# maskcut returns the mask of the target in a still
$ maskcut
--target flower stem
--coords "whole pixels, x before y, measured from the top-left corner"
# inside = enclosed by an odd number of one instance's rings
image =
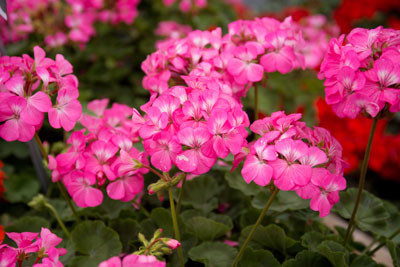
[[[185,175],[182,181],[181,187],[179,193],[178,200],[177,204],[176,213],[179,214],[181,206],[181,203],[183,195],[184,187],[186,180],[186,175]]]
[[[277,187],[274,187],[274,188],[271,195],[268,200],[264,208],[258,218],[255,224],[252,228],[250,232],[242,246],[239,252],[236,257],[232,266],[235,267],[236,267],[249,242],[252,238],[258,226],[259,226],[265,215],[272,203],[279,190]]]
[[[356,215],[361,199],[362,192],[364,187],[365,181],[368,165],[373,139],[377,124],[379,117],[378,119],[379,114],[373,119],[370,131],[370,133],[363,161],[361,168],[359,183],[357,196],[354,208],[347,229],[344,241],[344,246],[347,243],[350,237],[352,232],[352,228],[355,227],[354,224]]]
[[[177,218],[177,214],[175,209],[175,205],[172,193],[172,189],[170,186],[168,189],[170,203],[171,213],[172,220],[175,234],[175,237],[178,242],[181,242],[180,237],[179,231]],[[184,267],[184,262],[183,255],[181,247],[177,247],[179,259],[180,265],[182,267]]]
[[[376,252],[386,244],[386,240],[382,242],[376,247],[371,251],[367,253],[369,256],[373,256],[375,253]],[[396,230],[392,235],[388,237],[388,240],[392,240],[394,238],[399,234],[400,234],[400,228]]]
[[[43,145],[43,143],[42,143],[40,138],[37,133],[35,133],[34,138],[36,142],[38,145],[40,151],[46,163],[48,163],[48,155]]]
[[[57,184],[60,191],[67,203],[67,204],[71,210],[74,216],[79,223],[80,219],[80,218],[77,213],[65,189],[63,185],[60,181],[57,181]]]
[[[65,225],[61,219],[58,213],[53,206],[48,203],[45,203],[45,205],[51,212],[52,210],[52,212],[56,219],[58,223],[68,238],[72,237],[70,235],[70,234]]]
[[[258,104],[258,86],[256,82],[254,85],[254,114],[255,112],[254,117],[254,121],[258,120],[259,116],[258,116],[259,111]]]

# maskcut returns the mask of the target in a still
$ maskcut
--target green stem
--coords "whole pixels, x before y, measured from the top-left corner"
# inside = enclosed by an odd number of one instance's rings
[[[272,193],[267,202],[264,208],[258,218],[255,224],[252,228],[250,232],[242,246],[239,252],[236,257],[232,266],[235,267],[236,267],[249,242],[252,238],[258,226],[259,226],[265,215],[272,203],[279,190],[277,187],[275,187],[272,192]]]
[[[387,240],[386,240],[382,242],[378,245],[378,246],[371,251],[367,253],[369,256],[373,256],[377,251],[385,245]],[[388,237],[388,240],[391,240],[399,234],[400,234],[400,228],[396,230],[392,235]]]
[[[71,201],[71,200],[68,195],[63,185],[60,181],[57,181],[57,184],[60,191],[67,203],[67,204],[71,210],[74,216],[79,223],[80,219],[80,218],[77,213]]]
[[[352,228],[356,226],[354,226],[355,219],[358,208],[360,203],[361,197],[365,182],[366,175],[368,167],[369,158],[371,150],[374,135],[379,118],[379,114],[373,119],[370,131],[370,133],[363,161],[361,168],[360,177],[359,181],[358,192],[355,204],[352,215],[350,219],[349,224],[347,228],[346,235],[344,240],[344,244],[345,246],[351,236]]]
[[[170,203],[171,213],[172,220],[175,234],[175,238],[176,238],[178,242],[182,242],[180,240],[179,228],[178,227],[177,214],[175,209],[175,205],[172,193],[172,189],[170,186],[168,189]],[[184,267],[184,262],[183,255],[181,247],[177,247],[179,259],[180,265],[182,267]]]
[[[186,182],[186,175],[185,175],[182,181],[181,187],[179,193],[177,205],[176,212],[178,214],[180,213],[181,205],[182,198],[183,196],[184,186]]]
[[[71,238],[70,233],[67,229],[60,217],[58,213],[53,206],[48,203],[45,203],[45,205],[51,212],[52,210],[52,212],[56,219],[58,223],[68,238]]]
[[[43,145],[43,143],[42,143],[40,138],[37,133],[35,133],[34,138],[36,142],[38,145],[40,151],[46,163],[48,163],[48,155]]]
[[[259,116],[258,99],[258,87],[256,82],[254,85],[254,113],[255,111],[254,117],[254,121],[258,120]]]

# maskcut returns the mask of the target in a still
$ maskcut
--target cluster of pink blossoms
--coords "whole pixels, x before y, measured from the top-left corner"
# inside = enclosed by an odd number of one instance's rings
[[[28,232],[16,233],[6,233],[7,236],[16,243],[17,247],[15,248],[5,244],[0,245],[0,266],[9,267],[14,267],[17,265],[22,266],[24,260],[36,255],[36,259],[33,267],[62,267],[63,265],[59,260],[59,256],[64,256],[67,252],[67,250],[63,248],[55,248],[62,240],[46,228],[42,228],[40,234]]]
[[[277,188],[285,191],[294,190],[302,199],[311,199],[310,205],[312,210],[319,211],[321,217],[328,215],[333,205],[339,201],[339,191],[345,189],[346,183],[343,173],[346,164],[342,159],[342,147],[328,131],[319,127],[309,128],[303,122],[299,122],[301,114],[286,115],[283,111],[279,111],[264,119],[255,121],[249,128],[254,132],[262,137],[251,143],[235,157],[234,168],[246,157],[241,173],[248,184],[252,181],[261,186],[266,186],[272,181]]]
[[[40,129],[44,118],[44,113],[48,112],[48,118],[51,126],[55,128],[62,128],[67,131],[71,130],[81,115],[81,105],[77,99],[79,94],[78,89],[78,80],[72,73],[72,66],[63,56],[58,54],[55,61],[46,57],[45,52],[37,45],[34,49],[34,59],[27,55],[20,57],[12,57],[4,56],[0,58],[0,137],[8,141],[12,141],[16,140],[24,142],[31,140],[34,135],[36,130]],[[56,104],[52,105],[52,98],[55,99]]]
[[[156,257],[152,255],[137,255],[134,254],[126,256],[122,259],[122,262],[120,257],[113,257],[106,261],[102,262],[99,266],[100,267],[133,267],[131,266],[140,267],[165,267],[167,263],[160,261],[158,261]]]
[[[230,89],[225,87],[218,79],[192,76],[181,76],[188,86],[175,86],[168,89],[158,96],[154,94],[146,105],[142,106],[142,110],[146,113],[143,118],[136,110],[132,119],[139,129],[139,135],[143,140],[144,149],[151,157],[151,163],[158,169],[167,173],[174,164],[182,171],[197,175],[207,173],[215,163],[218,157],[223,158],[227,157],[229,153],[235,154],[239,153],[247,135],[246,127],[250,126],[247,114],[243,110],[241,104],[232,97]]]
[[[337,39],[332,39],[329,44],[329,48],[321,66],[319,78],[325,79],[325,83],[326,102],[331,105],[335,113],[340,117],[355,118],[360,112],[365,112],[374,117],[385,108],[394,113],[400,111],[400,36],[400,31],[379,27],[371,30],[359,28],[354,29],[345,38],[344,34]]]
[[[186,13],[192,11],[205,8],[206,6],[207,8],[207,0],[178,0],[179,4],[179,8],[181,11]],[[163,0],[163,4],[168,7],[172,5],[176,2],[178,2],[175,0]]]
[[[170,39],[180,39],[188,35],[192,30],[191,26],[190,25],[186,25],[180,24],[174,21],[161,21],[154,32],[157,35],[165,38],[165,40],[161,40],[156,42],[156,48],[158,49],[161,47],[163,47],[165,42],[169,42]]]
[[[298,22],[297,26],[302,33],[303,37],[305,41],[302,49],[302,53],[305,58],[305,63],[306,67],[314,69],[319,67],[324,57],[327,50],[328,50],[329,42],[331,38],[339,36],[340,31],[339,27],[335,24],[328,22],[326,16],[318,14],[320,15],[311,15],[303,18]]]
[[[94,100],[88,104],[88,108],[94,115],[83,114],[80,121],[84,129],[73,132],[67,142],[70,146],[66,152],[59,154],[55,157],[49,155],[49,167],[52,171],[52,181],[62,181],[75,202],[79,207],[92,207],[100,205],[103,200],[103,192],[98,188],[105,187],[109,198],[124,201],[131,201],[144,187],[143,175],[149,171],[144,168],[135,168],[140,161],[148,167],[147,153],[140,152],[132,145],[139,140],[138,135],[139,129],[131,119],[132,113],[132,108],[119,104],[113,104],[112,108],[107,109],[108,99]],[[131,161],[132,157],[139,161]]]
[[[181,75],[191,75],[209,77],[217,79],[233,92],[233,96],[237,99],[245,95],[248,89],[254,82],[262,82],[265,72],[277,72],[286,73],[296,68],[305,68],[304,56],[301,51],[304,41],[301,33],[289,17],[282,22],[275,19],[264,17],[250,21],[240,20],[229,24],[229,33],[223,36],[220,28],[210,31],[204,31],[196,30],[189,33],[184,39],[171,39],[158,46],[159,50],[149,56],[142,64],[142,68],[146,75],[143,81],[143,87],[153,93],[163,94],[169,86],[182,84]]]
[[[8,11],[9,21],[0,20],[0,34],[2,39],[6,42],[14,42],[28,37],[30,33],[40,34],[45,37],[44,41],[47,46],[52,47],[62,46],[69,41],[78,43],[82,46],[95,34],[94,23],[99,22],[115,24],[120,23],[132,24],[138,14],[137,7],[141,0],[118,0],[114,1],[94,0],[68,0],[64,1],[58,0],[38,0],[34,1],[20,0],[13,0],[8,3]]]

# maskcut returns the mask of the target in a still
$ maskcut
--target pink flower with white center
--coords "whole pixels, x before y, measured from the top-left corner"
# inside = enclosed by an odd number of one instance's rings
[[[13,141],[17,140],[22,142],[26,142],[31,140],[35,133],[35,126],[30,123],[29,121],[25,121],[21,116],[21,114],[26,107],[27,103],[26,99],[18,96],[10,96],[6,93],[0,93],[0,122],[5,122],[0,125],[0,136],[7,141]]]
[[[105,174],[109,180],[114,180],[116,177],[116,175],[110,166],[110,162],[116,153],[118,152],[119,148],[110,142],[107,143],[103,141],[97,140],[90,145],[91,152],[93,153],[93,156],[89,156],[86,161],[86,165],[85,168],[86,172],[90,172],[96,175],[100,180]]]
[[[168,172],[171,168],[173,163],[175,165],[175,160],[177,155],[182,151],[182,147],[178,142],[178,138],[170,133],[164,131],[157,134],[151,139],[145,140],[143,143],[144,148],[150,156],[152,165],[164,172]]]
[[[1,247],[0,245],[0,266],[3,267],[15,267],[17,263],[17,254],[14,249],[11,248],[6,246]]]
[[[325,82],[326,88],[325,87],[326,100],[328,104],[336,104],[340,102],[349,95],[361,90],[364,89],[366,79],[364,75],[360,72],[356,72],[356,71],[349,67],[345,66],[340,70],[335,79],[329,79]]]
[[[84,208],[89,207],[93,207],[97,206],[101,204],[103,200],[103,196],[102,191],[91,186],[96,185],[96,179],[94,175],[90,173],[86,172],[78,171],[74,171],[64,178],[64,183],[69,193],[72,197],[75,203],[80,207]]]
[[[37,74],[43,82],[46,89],[50,81],[52,81],[52,80],[48,71],[49,67],[54,64],[54,61],[48,58],[46,58],[46,54],[44,50],[38,46],[34,46],[34,64],[35,70]]]
[[[76,123],[79,119],[81,115],[82,111],[82,107],[80,103],[77,99],[78,95],[78,92],[76,88],[67,87],[60,90],[57,97],[57,105],[49,110],[48,115],[49,113],[49,121],[51,126],[55,128],[64,128],[64,130],[69,131],[73,129]]]
[[[49,230],[49,229],[45,228],[41,228],[40,238],[37,241],[39,249],[39,254],[43,255],[48,254],[51,249],[55,249],[58,255],[64,255],[67,253],[66,249],[62,248],[54,248],[63,240],[60,238]]]
[[[299,164],[298,161],[303,157],[308,155],[309,149],[307,145],[303,141],[299,140],[287,139],[278,141],[275,145],[275,150],[284,158],[279,158],[269,163],[273,170],[274,182],[276,186],[280,189],[285,191],[292,190],[305,185],[308,184],[311,178],[312,171],[312,167],[308,165]]]
[[[68,144],[71,144],[71,146],[68,150],[68,152],[60,154],[56,157],[58,165],[60,165],[60,167],[69,167],[76,163],[78,161],[77,165],[82,166],[85,164],[85,159],[83,155],[86,143],[85,142],[85,137],[82,131],[76,131],[71,134],[71,135],[67,141]]]
[[[248,183],[253,182],[261,186],[265,186],[269,184],[271,180],[273,174],[273,170],[269,164],[269,162],[276,160],[278,155],[274,146],[269,144],[273,140],[276,138],[276,134],[270,133],[265,135],[254,143],[251,147],[250,152],[247,156],[242,169],[241,173],[244,179]]]
[[[328,215],[333,205],[339,201],[339,191],[346,189],[346,180],[341,176],[330,173],[328,170],[321,168],[313,169],[313,174],[311,179],[311,183],[317,188],[312,195],[311,199],[310,206],[312,210],[320,212],[320,218]]]
[[[167,127],[169,121],[168,114],[164,112],[161,112],[158,108],[154,107],[150,107],[146,112],[146,116],[145,117],[146,121],[144,125],[140,128],[139,133],[142,138],[145,139],[151,138],[153,135],[161,131]]]
[[[135,198],[138,193],[142,191],[144,184],[144,180],[142,174],[138,174],[130,176],[125,175],[115,180],[107,186],[106,190],[109,197],[116,200],[120,200],[126,202],[130,201]]]
[[[293,47],[287,45],[286,40],[288,36],[288,31],[282,30],[274,32],[265,35],[266,43],[265,47],[270,51],[264,55],[260,59],[260,63],[264,68],[265,72],[273,72],[278,71],[283,74],[288,73],[296,66],[292,63],[296,61],[296,56]]]
[[[59,257],[60,256],[59,251],[55,248],[53,247],[49,249],[47,253],[48,257],[46,257],[42,259],[42,263],[35,264],[31,267],[63,267],[64,265],[60,262]]]
[[[210,170],[215,163],[217,158],[211,158],[204,155],[202,151],[202,147],[211,137],[207,129],[203,127],[199,127],[194,129],[190,127],[186,127],[178,132],[178,138],[180,143],[188,147],[188,149],[178,154],[176,158],[176,164],[179,169],[185,172],[196,174],[201,174],[205,173]]]
[[[23,233],[6,233],[6,235],[16,243],[18,247],[15,250],[18,256],[23,253],[27,254],[30,253],[34,253],[38,252],[39,248],[37,243],[32,241],[38,237],[38,233],[25,232],[21,232]]]
[[[353,46],[355,50],[359,55],[360,60],[362,60],[370,56],[372,53],[373,46],[376,41],[377,40],[382,29],[382,26],[380,26],[375,29],[367,30],[369,29],[357,28],[353,29],[349,35],[348,34],[347,39],[352,46]]]
[[[392,106],[395,106],[400,101],[399,97],[400,91],[397,86],[400,85],[400,64],[394,64],[392,60],[382,58],[375,61],[373,68],[366,73],[367,81],[364,92],[370,97],[372,101],[378,105],[381,110],[387,102]]]
[[[120,159],[119,157],[120,162],[118,164],[118,175],[133,175],[138,173],[145,174],[149,171],[148,169],[144,168],[142,168],[142,164],[148,166],[149,163],[147,157],[147,153],[143,152],[141,152],[133,146],[130,151],[126,151],[122,150],[120,152]]]
[[[318,148],[313,146],[309,148],[307,154],[300,158],[299,160],[301,164],[305,165],[309,165],[313,167],[318,166],[320,165],[328,162],[328,158],[325,152]]]
[[[234,76],[236,82],[240,84],[245,84],[249,82],[257,82],[262,80],[264,73],[263,67],[257,63],[253,63],[256,59],[259,53],[256,47],[252,45],[241,46],[236,48],[234,52],[235,58],[231,58],[228,63],[227,69],[230,74]]]

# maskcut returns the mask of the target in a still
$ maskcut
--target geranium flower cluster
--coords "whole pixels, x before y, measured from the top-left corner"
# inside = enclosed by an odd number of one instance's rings
[[[302,199],[311,199],[310,205],[312,210],[319,211],[321,217],[328,215],[333,205],[339,201],[339,191],[345,189],[347,180],[342,176],[346,164],[342,159],[342,148],[335,138],[327,130],[319,127],[309,128],[304,123],[299,121],[301,114],[291,114],[286,116],[284,112],[279,111],[264,119],[255,121],[250,127],[252,131],[261,137],[257,140],[249,144],[248,149],[244,149],[235,159],[235,165],[245,157],[246,157],[241,173],[248,184],[252,181],[261,186],[266,186],[272,182],[278,188],[285,191],[294,190]]]
[[[77,205],[81,207],[92,207],[100,205],[103,200],[103,193],[99,188],[104,187],[110,198],[123,201],[131,201],[143,189],[143,174],[149,171],[144,168],[135,168],[141,162],[148,167],[147,153],[141,152],[132,145],[138,141],[138,128],[131,119],[132,109],[127,106],[119,104],[115,104],[107,110],[108,99],[94,100],[88,104],[88,108],[94,115],[83,114],[80,121],[84,129],[73,132],[67,142],[70,146],[66,152],[59,154],[55,157],[49,155],[49,167],[52,171],[52,182],[61,181],[65,185],[69,193]]]
[[[340,32],[339,27],[335,24],[328,22],[327,18],[323,15],[311,15],[304,17],[298,21],[298,25],[299,29],[302,33],[303,37],[305,41],[302,49],[302,53],[305,58],[305,64],[307,68],[315,69],[318,68],[321,63],[328,48],[329,43],[330,39],[334,37],[338,37]]]
[[[106,261],[102,262],[99,266],[100,267],[130,267],[134,266],[153,267],[165,267],[167,263],[157,260],[156,256],[150,255],[139,255],[133,254],[131,255],[126,256],[122,259],[122,261],[120,257],[113,257]]]
[[[227,157],[229,153],[235,154],[239,153],[247,135],[246,127],[250,124],[246,113],[242,109],[242,105],[232,97],[231,92],[217,79],[192,76],[182,76],[188,86],[175,86],[168,89],[158,96],[154,94],[150,101],[142,108],[146,114],[142,118],[137,111],[132,120],[140,127],[139,135],[143,140],[144,148],[151,158],[151,162],[157,169],[168,173],[174,164],[183,172],[199,175],[208,172],[215,163],[218,157],[223,158]]]
[[[178,0],[179,9],[183,12],[187,13],[193,11],[194,11],[205,8],[208,4],[207,0]],[[176,0],[163,0],[163,4],[168,7],[171,6],[177,2]]]
[[[229,24],[229,33],[223,36],[220,28],[210,31],[202,31],[198,30],[190,32],[184,39],[172,39],[159,46],[159,50],[149,56],[142,64],[142,68],[146,75],[143,81],[143,87],[153,93],[162,94],[169,86],[182,84],[181,76],[189,74],[217,78],[233,91],[234,97],[238,99],[245,94],[252,83],[262,81],[265,73],[278,71],[284,74],[296,68],[305,68],[304,56],[300,53],[304,42],[301,32],[294,26],[290,16],[282,22],[268,17],[253,20],[240,20]]]
[[[22,266],[24,260],[36,256],[36,259],[33,267],[62,267],[63,265],[59,259],[59,257],[66,254],[67,250],[63,248],[55,248],[63,240],[46,228],[42,228],[40,233],[23,232],[21,233],[6,233],[7,236],[16,243],[17,247],[16,248],[5,244],[0,245],[0,266],[13,267],[17,265]]]
[[[188,25],[180,24],[174,21],[161,21],[158,25],[154,33],[159,36],[164,37],[164,40],[157,41],[155,45],[157,49],[164,46],[165,41],[168,41],[167,42],[171,39],[179,39],[184,37],[192,31],[192,29],[190,25]]]
[[[72,74],[73,70],[72,66],[62,55],[58,54],[55,61],[46,57],[45,52],[37,45],[34,49],[34,59],[27,55],[20,57],[12,57],[4,56],[0,58],[0,124],[0,137],[8,141],[12,141],[16,140],[24,142],[31,140],[34,135],[36,130],[40,129],[44,118],[44,113],[48,113],[50,125],[55,128],[62,128],[67,131],[71,130],[81,115],[81,105],[77,99],[79,95],[77,78]],[[56,103],[52,104],[52,98],[54,98]]]
[[[40,0],[36,1],[18,0],[8,2],[8,11],[9,21],[0,20],[1,37],[6,43],[13,42],[26,38],[32,33],[39,34],[43,36],[46,45],[50,47],[62,46],[69,41],[78,43],[82,47],[95,34],[94,23],[99,22],[116,24],[121,23],[132,24],[138,14],[137,7],[141,0],[128,0],[106,1],[88,0],[84,1],[78,0],[69,0],[65,1],[55,0]]]
[[[328,50],[321,67],[319,78],[325,79],[325,83],[326,102],[331,105],[335,113],[340,117],[354,118],[360,113],[365,112],[373,118],[386,107],[391,112],[398,112],[400,108],[399,88],[400,84],[400,54],[399,50],[400,46],[400,31],[379,27],[371,30],[359,28],[353,29],[348,36],[343,35],[337,39],[335,38],[330,41]]]

